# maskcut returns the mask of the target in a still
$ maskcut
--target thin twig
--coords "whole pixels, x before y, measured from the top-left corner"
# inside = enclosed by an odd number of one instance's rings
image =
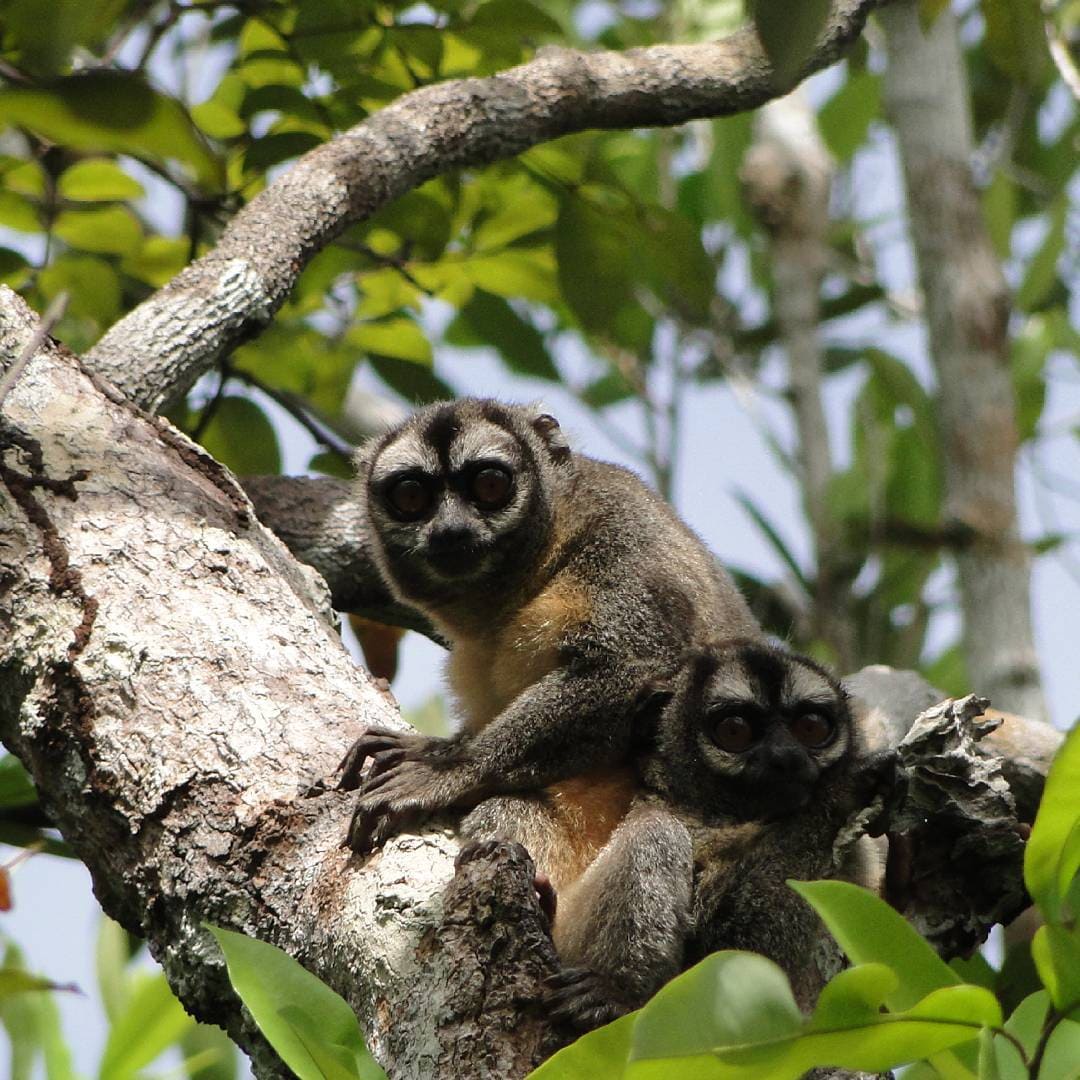
[[[59,293],[50,304],[30,338],[9,369],[0,380],[0,406],[30,360],[41,347],[52,328],[62,317],[67,305],[69,295],[66,290]]]

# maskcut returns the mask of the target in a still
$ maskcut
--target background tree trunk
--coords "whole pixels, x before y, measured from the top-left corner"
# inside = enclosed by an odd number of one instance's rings
[[[970,168],[974,150],[964,73],[953,12],[945,5],[928,30],[923,30],[915,0],[896,0],[879,12],[887,43],[886,102],[898,139],[912,235],[926,310],[930,354],[937,377],[939,424],[945,469],[945,526],[960,530],[956,558],[963,623],[963,644],[970,682],[997,707],[1035,718],[1047,717],[1031,624],[1030,560],[1018,532],[1014,480],[1018,437],[1009,360],[1009,293],[986,228]]]

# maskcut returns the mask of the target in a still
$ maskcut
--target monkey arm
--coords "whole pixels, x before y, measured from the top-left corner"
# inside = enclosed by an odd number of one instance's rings
[[[633,665],[581,664],[556,669],[523,691],[481,731],[442,739],[370,728],[356,742],[343,763],[341,787],[360,789],[347,842],[358,852],[367,852],[396,833],[417,827],[426,817],[445,809],[468,809],[490,795],[538,789],[596,767],[629,760],[635,737],[635,703],[643,680]],[[372,767],[364,781],[359,780],[361,767],[369,757]]]

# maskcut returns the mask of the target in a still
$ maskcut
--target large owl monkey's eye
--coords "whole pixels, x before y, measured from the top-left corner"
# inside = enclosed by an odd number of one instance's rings
[[[797,715],[789,724],[789,729],[794,738],[801,744],[810,749],[821,749],[832,741],[836,732],[836,725],[832,717],[822,711],[807,710]]]
[[[424,516],[431,507],[433,496],[431,487],[416,477],[407,476],[393,482],[386,490],[385,497],[392,510],[405,520],[415,520]]]
[[[487,465],[474,472],[468,480],[468,495],[478,508],[488,511],[494,511],[502,508],[509,502],[513,492],[513,478],[509,471],[499,466]]]
[[[747,718],[736,713],[720,715],[712,727],[712,738],[718,747],[726,752],[736,754],[745,751],[754,743],[756,738],[753,726]]]

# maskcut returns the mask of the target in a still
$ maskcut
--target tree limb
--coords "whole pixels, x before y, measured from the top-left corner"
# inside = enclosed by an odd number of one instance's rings
[[[413,91],[328,143],[309,152],[232,219],[216,247],[114,325],[87,355],[87,363],[139,404],[154,411],[185,392],[198,376],[238,343],[258,334],[285,300],[306,264],[342,231],[423,182],[451,170],[489,164],[565,134],[587,130],[670,125],[752,109],[791,88],[777,83],[753,28],[747,27],[718,42],[692,45],[661,45],[618,52],[585,53],[562,48],[544,49],[532,61],[491,77],[447,81]],[[858,35],[877,0],[835,0],[823,34],[795,82],[832,63]]]

